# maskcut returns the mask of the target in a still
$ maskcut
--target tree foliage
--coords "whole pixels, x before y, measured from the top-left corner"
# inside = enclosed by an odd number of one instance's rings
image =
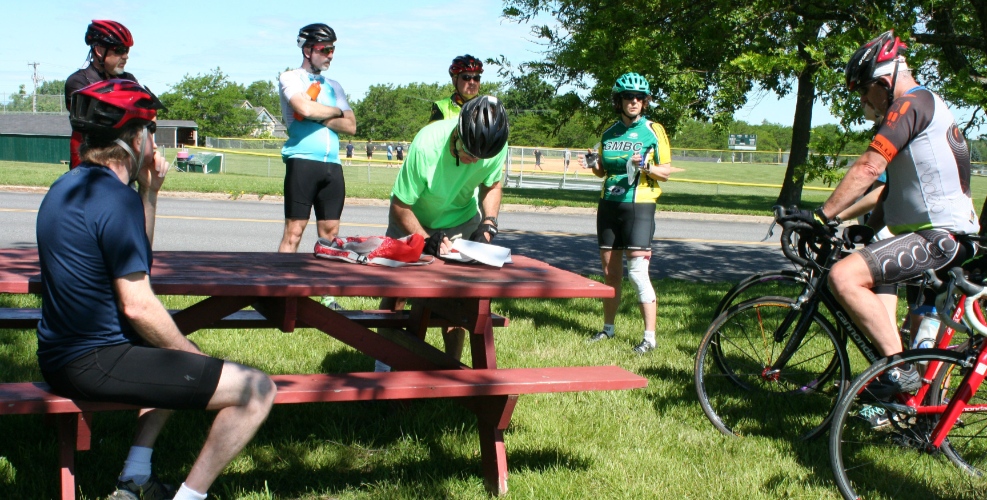
[[[54,113],[65,112],[64,97],[65,80],[43,81],[37,91],[37,100],[35,101],[33,94],[26,92],[26,85],[20,85],[17,93],[10,95],[10,101],[5,107],[6,111],[11,112],[29,112],[36,111],[40,113]]]
[[[159,119],[190,120],[197,122],[200,137],[236,137],[247,136],[258,124],[256,113],[240,106],[246,96],[244,86],[230,80],[218,67],[210,73],[193,76],[187,75],[167,92],[159,96],[167,110],[159,112]]]
[[[850,126],[863,122],[858,100],[844,89],[842,68],[852,51],[877,34],[890,28],[914,47],[909,61],[950,102],[983,108],[987,14],[987,0],[877,0],[865,3],[840,0],[793,2],[774,0],[505,0],[505,16],[518,22],[528,22],[543,14],[551,15],[557,24],[533,26],[533,34],[546,43],[545,60],[528,63],[536,72],[551,79],[557,87],[572,86],[565,113],[588,112],[604,120],[609,108],[610,86],[619,75],[632,70],[646,76],[652,84],[652,96],[658,105],[652,116],[672,133],[689,117],[726,127],[735,111],[744,105],[751,90],[759,89],[780,95],[797,94],[796,115],[792,118],[791,160],[779,202],[798,202],[804,175],[833,181],[839,178],[838,168],[844,165],[832,156],[851,143],[859,142],[862,134],[848,132]],[[830,106],[834,114],[843,118],[839,137],[821,136],[814,141],[820,152],[809,159],[811,108],[817,99]]]
[[[281,113],[280,99],[276,83],[272,81],[258,80],[247,86],[244,90],[244,98],[256,107],[265,107],[273,116],[280,117]]]

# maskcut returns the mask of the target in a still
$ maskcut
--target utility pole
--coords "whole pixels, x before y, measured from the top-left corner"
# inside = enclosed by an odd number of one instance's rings
[[[40,82],[44,81],[44,77],[38,75],[37,68],[40,63],[36,62],[28,63],[28,66],[32,66],[34,70],[34,74],[32,78],[34,85],[34,90],[32,98],[32,112],[37,114],[37,96],[38,86]]]

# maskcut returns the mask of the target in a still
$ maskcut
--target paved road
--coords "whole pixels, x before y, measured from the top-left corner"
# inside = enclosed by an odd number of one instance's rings
[[[651,275],[656,278],[673,278],[694,281],[735,281],[753,272],[791,267],[776,244],[759,244],[767,229],[767,224],[741,222],[658,219]],[[155,250],[276,251],[283,231],[283,207],[280,203],[161,198],[159,204]],[[595,215],[562,215],[514,212],[501,214],[499,244],[510,247],[515,254],[531,256],[561,268],[584,274],[600,274],[599,254],[596,245]],[[22,248],[35,247],[36,212],[43,194],[0,192],[0,248]],[[340,236],[383,235],[386,226],[387,207],[346,205]],[[314,225],[309,225],[300,248],[310,249],[315,245],[316,233]]]

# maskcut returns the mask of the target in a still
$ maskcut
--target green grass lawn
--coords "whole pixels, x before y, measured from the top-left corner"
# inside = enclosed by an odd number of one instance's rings
[[[227,155],[226,174],[200,174],[172,172],[165,181],[164,189],[171,191],[215,192],[233,194],[283,195],[284,164],[278,159],[258,156]],[[769,215],[778,193],[776,188],[698,184],[682,182],[667,182],[662,184],[663,193],[659,201],[659,209],[664,211]],[[681,162],[677,165],[687,170],[673,174],[673,178],[760,184],[781,184],[785,170],[784,166],[768,164],[748,164]],[[357,165],[344,167],[348,197],[388,199],[398,170],[393,167]],[[506,188],[502,202],[540,206],[597,207],[598,191],[583,191],[522,188]],[[48,186],[67,170],[61,165],[0,161],[0,185]],[[980,209],[987,194],[987,177],[973,176],[971,181],[975,208]],[[829,192],[805,190],[801,202],[806,207],[818,205],[829,196]],[[174,148],[166,151],[169,161],[173,160]],[[589,174],[580,174],[579,178],[590,178]],[[810,184],[822,187],[821,182]]]
[[[617,365],[648,378],[650,386],[641,390],[521,396],[505,439],[510,469],[508,498],[523,499],[779,499],[839,499],[831,480],[825,440],[802,443],[787,437],[726,438],[713,429],[698,406],[692,378],[695,351],[713,308],[730,284],[697,284],[672,280],[655,281],[658,297],[658,350],[640,357],[630,351],[641,338],[641,325],[631,286],[625,283],[615,340],[590,345],[583,342],[602,325],[600,300],[495,300],[493,311],[511,318],[510,328],[496,332],[499,367]],[[210,491],[218,499],[485,499],[474,416],[448,400],[424,400],[403,407],[387,403],[338,403],[277,406],[248,448],[229,467]],[[272,374],[370,371],[373,360],[312,329],[287,334],[274,330],[219,330],[195,332],[191,337],[210,355],[255,366]],[[57,496],[56,433],[40,416],[0,416],[0,498],[39,499]],[[81,499],[99,499],[111,492],[134,431],[135,412],[102,413],[96,417],[91,451],[78,453],[77,473]],[[177,484],[188,473],[213,416],[207,411],[179,411],[159,439],[154,459],[156,473]],[[0,330],[0,382],[41,380],[36,361],[35,331]],[[0,295],[0,307],[38,307],[36,297]],[[340,298],[347,309],[376,308],[374,299]],[[166,297],[167,307],[184,307],[196,301],[195,297]],[[431,343],[442,344],[437,330],[428,336]]]

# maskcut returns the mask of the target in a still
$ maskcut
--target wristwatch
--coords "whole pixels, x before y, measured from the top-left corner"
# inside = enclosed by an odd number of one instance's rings
[[[498,221],[497,217],[489,216],[484,218],[481,222],[491,221],[494,227],[498,227]]]

